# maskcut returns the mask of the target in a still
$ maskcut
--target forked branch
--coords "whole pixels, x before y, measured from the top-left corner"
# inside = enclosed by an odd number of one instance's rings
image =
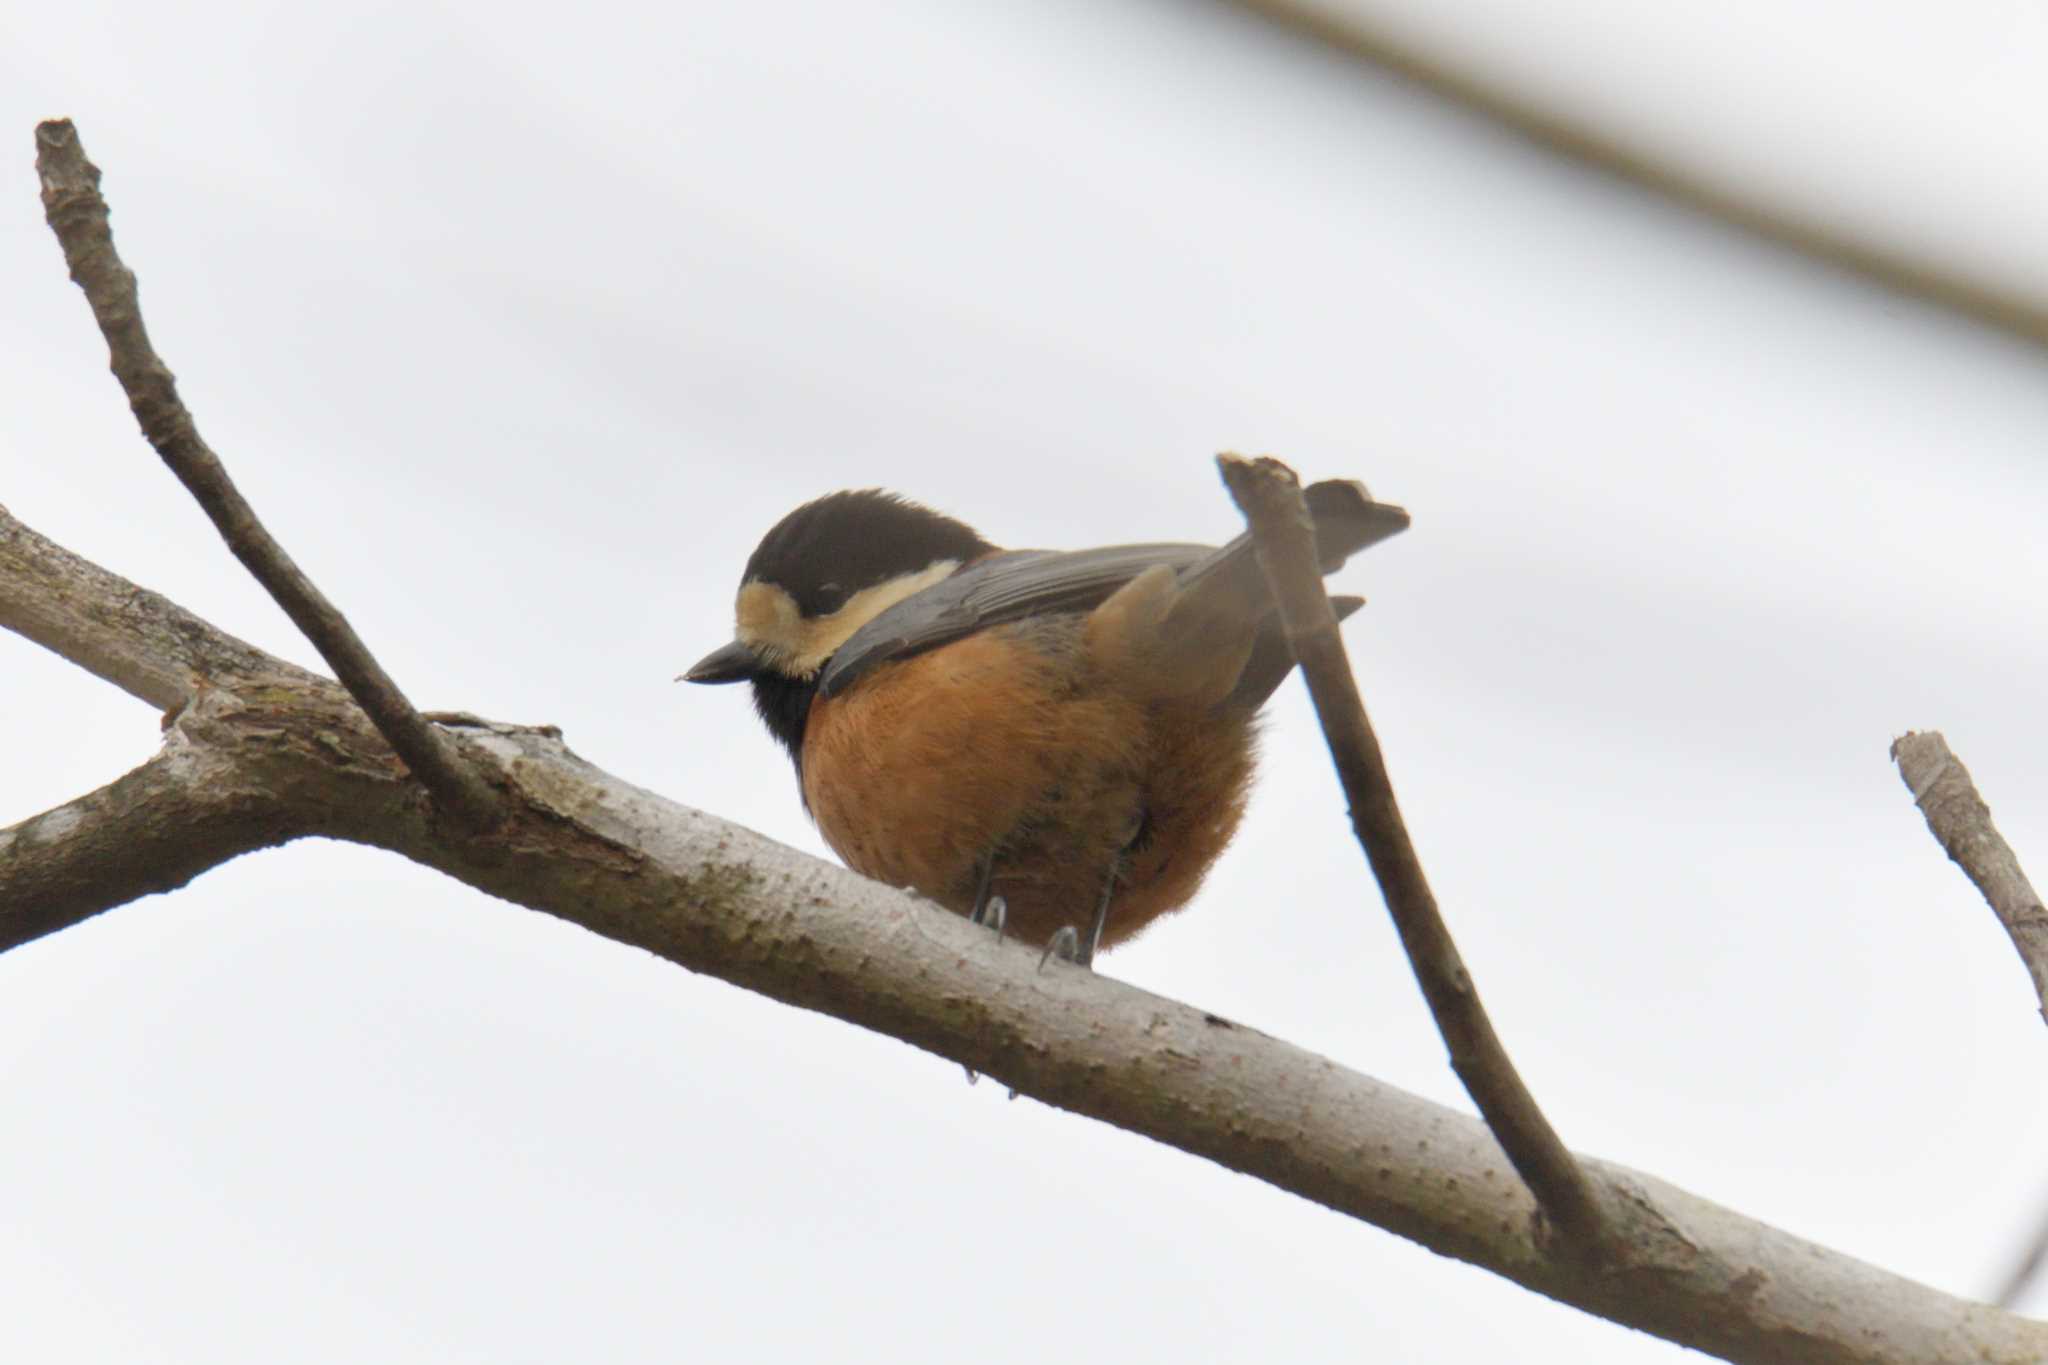
[[[173,374],[152,347],[140,311],[136,278],[120,259],[110,234],[108,205],[99,190],[100,172],[86,157],[72,122],[60,119],[43,122],[37,129],[38,167],[46,218],[61,244],[73,281],[84,291],[110,351],[111,366],[149,443],[201,506],[231,550],[312,643],[408,768],[445,808],[467,827],[486,828],[498,817],[497,797],[440,732],[421,717],[346,620],[264,527],[201,435],[177,392]]]

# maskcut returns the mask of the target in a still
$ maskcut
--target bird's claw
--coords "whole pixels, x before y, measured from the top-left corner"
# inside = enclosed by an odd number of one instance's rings
[[[1004,897],[999,895],[991,897],[972,911],[969,917],[970,923],[992,927],[999,943],[1003,940],[1006,927],[1007,903]]]
[[[1064,961],[1085,967],[1090,965],[1082,956],[1080,937],[1076,928],[1070,924],[1059,929],[1048,942],[1040,960],[1039,968],[1042,972],[1047,961],[1056,956]]]

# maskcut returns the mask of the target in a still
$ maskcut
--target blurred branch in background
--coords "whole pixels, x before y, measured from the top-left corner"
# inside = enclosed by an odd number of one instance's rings
[[[1652,191],[1684,207],[1861,278],[1891,292],[1928,302],[2038,345],[2048,346],[2048,301],[2006,283],[1912,251],[1839,223],[1818,221],[1707,168],[1650,151],[1617,132],[1540,101],[1372,20],[1368,15],[1311,0],[1212,0],[1255,15],[1302,39],[1394,75],[1501,124],[1547,150]]]

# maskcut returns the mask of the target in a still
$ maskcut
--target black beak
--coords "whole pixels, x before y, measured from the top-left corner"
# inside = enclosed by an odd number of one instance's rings
[[[677,680],[705,684],[726,684],[749,680],[761,671],[760,659],[750,647],[736,641],[711,652],[682,675]]]

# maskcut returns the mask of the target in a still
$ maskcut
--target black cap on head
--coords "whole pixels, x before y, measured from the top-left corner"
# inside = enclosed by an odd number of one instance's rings
[[[854,593],[943,560],[969,561],[994,549],[968,525],[879,488],[832,493],[791,511],[768,532],[747,562],[742,582],[759,581],[775,584],[790,594],[805,618],[826,615],[842,606]]]

